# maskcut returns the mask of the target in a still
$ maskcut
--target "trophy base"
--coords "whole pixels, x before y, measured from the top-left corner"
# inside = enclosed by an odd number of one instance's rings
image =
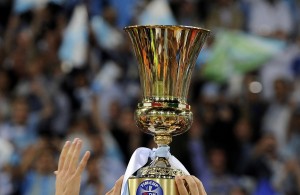
[[[148,177],[144,178],[130,177],[128,180],[129,195],[179,195],[175,182],[175,179],[156,178],[152,178]]]

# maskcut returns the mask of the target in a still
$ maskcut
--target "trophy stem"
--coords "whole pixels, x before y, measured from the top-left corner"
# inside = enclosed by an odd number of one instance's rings
[[[155,143],[159,146],[157,147],[169,145],[172,141],[172,136],[170,135],[154,135],[154,139]]]

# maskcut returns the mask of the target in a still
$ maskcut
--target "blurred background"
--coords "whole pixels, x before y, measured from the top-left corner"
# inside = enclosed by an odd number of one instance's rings
[[[201,179],[209,195],[270,195],[274,194],[295,195],[300,194],[300,30],[300,1],[294,0],[152,0],[0,0],[0,195],[54,195],[55,177],[52,171],[56,170],[59,153],[65,141],[79,136],[84,142],[84,150],[90,150],[92,154],[83,177],[81,195],[101,195],[108,191],[125,171],[129,159],[134,150],[139,146],[154,147],[152,137],[141,133],[135,125],[133,114],[137,104],[141,99],[141,95],[137,65],[129,39],[122,29],[127,25],[138,24],[175,24],[199,26],[212,30],[212,34],[201,52],[193,75],[188,102],[192,105],[194,120],[192,128],[185,134],[175,137],[170,150],[187,168],[190,172]]]

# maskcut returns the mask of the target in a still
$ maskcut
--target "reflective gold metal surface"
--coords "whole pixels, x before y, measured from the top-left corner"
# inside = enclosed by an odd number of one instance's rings
[[[180,134],[186,131],[190,128],[192,121],[192,113],[186,101],[191,78],[191,74],[200,51],[210,31],[198,27],[163,25],[147,25],[143,26],[129,26],[124,29],[128,33],[133,45],[135,53],[139,63],[139,70],[140,78],[143,94],[143,102],[139,105],[135,114],[137,125],[145,132],[155,136],[158,135],[171,136]]]
[[[168,135],[156,135],[154,138],[155,143],[157,143],[159,145],[166,145],[170,144],[172,140],[172,136]]]
[[[157,25],[148,25],[146,26],[134,26],[126,27],[125,30],[128,34],[133,45],[135,53],[139,63],[139,72],[143,95],[143,100],[138,105],[135,115],[135,119],[138,127],[144,132],[153,135],[155,143],[160,147],[164,147],[172,141],[172,136],[178,135],[183,133],[189,129],[192,123],[193,117],[190,107],[187,103],[187,98],[192,72],[199,53],[210,31],[201,28],[185,26]],[[174,180],[175,175],[184,175],[183,171],[172,167],[166,157],[156,157],[153,162],[137,171],[136,176],[129,179],[129,183],[130,195],[136,195],[137,189],[142,181],[149,179],[156,181],[161,185],[164,190],[163,195],[178,195]]]

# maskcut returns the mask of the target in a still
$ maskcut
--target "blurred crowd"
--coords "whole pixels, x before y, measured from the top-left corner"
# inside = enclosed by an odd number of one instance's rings
[[[112,187],[117,179],[124,173],[131,155],[135,149],[142,146],[155,147],[151,136],[143,134],[135,125],[134,110],[141,99],[141,95],[137,63],[127,36],[121,29],[125,26],[138,23],[140,14],[154,1],[140,0],[73,0],[39,1],[41,5],[28,9],[17,9],[15,5],[23,1],[0,0],[0,195],[54,195],[55,171],[60,150],[65,141],[79,136],[84,142],[84,150],[90,150],[92,155],[83,178],[81,192],[85,195],[102,195]],[[276,194],[293,195],[300,194],[300,25],[300,0],[174,0],[162,1],[170,10],[178,24],[200,26],[212,30],[212,36],[203,50],[207,53],[213,43],[214,31],[221,28],[243,32],[284,41],[286,46],[279,55],[274,56],[259,68],[241,75],[232,75],[227,81],[222,83],[204,79],[201,73],[205,64],[195,69],[190,89],[188,103],[192,105],[195,120],[190,130],[185,134],[175,137],[171,145],[171,153],[179,159],[191,173],[200,178],[209,195],[245,195],[254,194],[261,195]],[[87,10],[87,20],[91,21],[98,16],[112,32],[111,44],[99,41],[96,31],[89,22],[87,33],[87,49],[85,62],[76,65],[63,60],[58,52],[64,40],[64,33],[79,5]],[[156,14],[165,11],[156,9]]]

